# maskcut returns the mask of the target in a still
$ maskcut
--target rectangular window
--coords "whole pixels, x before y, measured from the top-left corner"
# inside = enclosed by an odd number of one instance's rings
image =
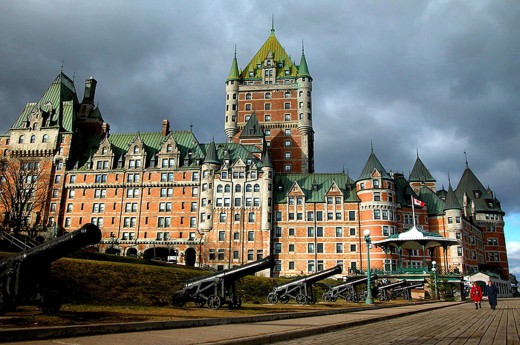
[[[255,236],[253,235],[255,234],[254,231],[248,231],[248,241],[254,241]]]
[[[336,243],[336,253],[343,253],[343,244],[341,243]]]
[[[219,231],[218,234],[219,241],[225,241],[225,231]]]
[[[335,230],[335,236],[338,237],[343,237],[343,228],[341,227],[336,227]]]
[[[350,247],[350,251],[352,252],[356,252],[356,244],[351,244]]]
[[[307,246],[307,253],[314,253],[314,243],[308,243]]]
[[[355,212],[356,211],[349,211],[349,221],[352,221],[356,219]]]

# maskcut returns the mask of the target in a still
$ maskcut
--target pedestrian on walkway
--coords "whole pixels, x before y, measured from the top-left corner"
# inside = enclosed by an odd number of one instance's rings
[[[482,295],[482,291],[481,287],[476,283],[478,282],[473,282],[473,285],[470,291],[470,297],[473,301],[475,304],[475,308],[477,309],[481,308]]]
[[[489,303],[491,307],[491,309],[495,310],[497,305],[498,288],[492,281],[488,281],[488,285],[486,286],[485,290],[487,294]]]

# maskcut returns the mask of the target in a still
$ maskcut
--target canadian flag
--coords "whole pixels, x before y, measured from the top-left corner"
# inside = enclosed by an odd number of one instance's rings
[[[425,202],[421,201],[422,200],[417,199],[412,196],[412,201],[415,206],[417,206],[421,207],[425,206]]]

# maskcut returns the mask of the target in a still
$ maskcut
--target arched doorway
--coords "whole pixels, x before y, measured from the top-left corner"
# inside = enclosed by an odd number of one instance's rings
[[[105,252],[106,254],[119,255],[120,255],[120,251],[121,252],[119,248],[111,247],[112,248],[107,248]]]
[[[126,256],[131,257],[137,257],[137,253],[138,253],[136,248],[128,248],[126,252]]]
[[[196,250],[193,248],[187,248],[185,252],[185,264],[188,266],[195,266],[196,258]]]
[[[156,260],[167,261],[169,255],[170,256],[176,255],[177,251],[171,248],[163,247],[153,247],[145,250],[143,254],[143,258],[146,259],[152,259]]]

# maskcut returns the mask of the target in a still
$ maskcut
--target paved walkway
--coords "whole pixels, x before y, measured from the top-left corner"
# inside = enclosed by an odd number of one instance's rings
[[[331,315],[268,321],[198,327],[191,327],[163,330],[113,334],[13,343],[18,345],[31,344],[60,344],[93,345],[103,344],[118,345],[139,344],[143,345],[172,344],[186,345],[191,344],[231,344],[236,345],[273,343],[302,345],[307,344],[322,344],[360,342],[368,344],[520,344],[520,299],[500,299],[497,311],[490,310],[488,304],[483,304],[483,309],[475,310],[472,304],[444,302],[410,305],[388,308],[372,309]]]

